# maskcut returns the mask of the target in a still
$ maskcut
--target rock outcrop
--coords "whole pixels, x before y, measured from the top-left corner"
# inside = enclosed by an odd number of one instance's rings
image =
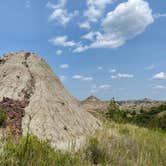
[[[44,60],[38,56],[31,53],[22,52],[18,53],[13,53],[6,55],[0,59],[0,106],[6,109],[8,113],[8,119],[7,128],[9,123],[11,129],[12,127],[12,132],[15,134],[23,133],[24,135],[29,132],[35,135],[44,140],[50,140],[53,146],[62,149],[66,149],[68,145],[71,140],[80,140],[82,136],[84,136],[94,131],[100,126],[100,122],[95,118],[87,112],[82,109],[78,104],[75,98],[68,93],[68,92],[63,86],[58,78],[53,72]]]
[[[83,101],[80,101],[80,104],[83,109],[87,111],[92,113],[95,112],[104,112],[106,111],[108,106],[109,106],[110,102],[111,101],[103,101],[94,96],[91,96],[87,98]]]

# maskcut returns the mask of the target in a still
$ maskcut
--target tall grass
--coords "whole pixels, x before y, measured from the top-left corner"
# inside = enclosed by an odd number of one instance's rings
[[[94,166],[92,165],[111,166],[166,166],[166,133],[158,130],[151,130],[144,128],[139,127],[129,124],[118,124],[114,122],[109,122],[104,125],[103,129],[98,131],[92,136],[88,138],[86,144],[78,151],[68,152],[56,151],[50,146],[49,142],[39,140],[36,136],[28,135],[27,137],[23,137],[16,141],[12,139],[8,139],[4,145],[3,150],[0,154],[0,166]]]
[[[17,142],[12,139],[7,140],[6,144],[4,146],[3,151],[0,156],[0,166],[65,166],[80,165],[80,161],[78,156],[68,152],[55,151],[50,145],[49,142],[39,140],[37,137],[30,135],[26,136],[28,137],[19,138],[21,139]]]

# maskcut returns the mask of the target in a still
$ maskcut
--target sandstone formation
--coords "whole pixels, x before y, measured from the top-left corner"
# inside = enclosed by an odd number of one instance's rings
[[[53,72],[44,60],[38,56],[32,53],[21,52],[19,53],[13,53],[6,55],[0,59],[0,107],[5,108],[8,114],[8,117],[5,128],[9,128],[14,134],[19,134],[23,133],[24,135],[29,132],[35,135],[44,140],[50,140],[53,146],[58,148],[63,149],[67,148],[68,144],[71,140],[81,140],[82,136],[84,136],[94,131],[100,126],[100,122],[96,119],[90,114],[82,109],[79,105],[75,98],[68,93],[68,92],[63,86],[58,78]]]

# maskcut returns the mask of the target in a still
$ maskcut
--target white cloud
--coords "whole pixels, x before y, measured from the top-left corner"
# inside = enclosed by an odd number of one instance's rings
[[[56,37],[48,41],[51,42],[53,45],[58,46],[71,47],[78,45],[73,41],[69,41],[67,39],[69,38],[66,36],[59,36],[57,37]]]
[[[103,68],[104,67],[100,66],[96,69],[101,70],[103,70]]]
[[[133,78],[135,76],[132,74],[127,74],[125,73],[121,74],[123,73],[119,73],[116,75],[112,75],[111,78],[114,79],[128,78]]]
[[[56,53],[56,55],[60,55],[64,52],[61,50],[57,50]]]
[[[115,73],[116,71],[116,69],[112,68],[114,69],[110,69],[109,72],[111,73]]]
[[[157,85],[152,87],[154,88],[152,89],[159,90],[166,90],[166,86],[162,85]]]
[[[60,80],[63,81],[64,81],[68,78],[67,77],[62,75],[61,77],[60,75]]]
[[[111,85],[107,84],[101,84],[103,85],[100,85],[96,86],[98,85],[93,85],[91,88],[90,92],[93,93],[97,93],[105,91],[111,90],[112,86],[111,88]]]
[[[152,23],[153,23],[154,19],[152,14],[152,10],[150,9],[149,5],[146,1],[142,0],[128,0],[128,2],[125,2],[120,4],[112,11],[108,13],[105,19],[103,19],[102,25],[104,33],[99,36],[98,37],[94,43],[92,43],[91,47],[94,48],[102,48],[100,47],[107,48],[115,48],[120,46],[124,44],[127,40],[131,39],[140,34],[144,32],[147,27]]]
[[[88,9],[85,11],[84,16],[87,17],[88,21],[91,22],[97,22],[98,20],[103,14],[105,10],[106,5],[111,4],[113,0],[87,0],[87,5]]]
[[[152,70],[156,67],[153,65],[149,65],[151,66],[148,66],[144,69],[147,70]]]
[[[100,32],[96,32],[90,31],[90,32],[82,36],[82,38],[90,41],[94,41],[96,38],[100,36]]]
[[[108,84],[104,84],[102,85],[101,85],[97,88],[102,89],[108,89],[112,87]]]
[[[60,36],[50,40],[53,44],[66,47],[74,47],[73,52],[76,53],[80,53],[89,49],[98,48],[117,48],[121,46],[131,39],[144,32],[148,26],[154,22],[155,17],[152,13],[152,10],[149,5],[147,1],[143,0],[128,0],[127,2],[123,2],[117,5],[115,9],[107,13],[107,15],[102,19],[100,31],[91,31],[88,33],[83,35],[82,38],[90,41],[91,43],[87,45],[81,42],[76,43],[72,40],[67,41],[67,36]],[[80,28],[91,29],[90,23],[98,20],[103,14],[107,5],[112,3],[115,0],[87,0],[87,4],[88,8],[84,14],[87,18],[86,22],[78,23]],[[48,3],[48,6],[54,9],[55,11],[59,9],[64,8],[66,4],[66,0],[60,0],[58,4],[55,5]],[[57,19],[61,19],[61,17],[57,15]],[[67,17],[71,15],[67,13]],[[158,17],[162,15],[158,13]],[[66,22],[65,20],[60,22]]]
[[[70,47],[74,47],[74,48],[73,52],[76,53],[80,53],[88,49],[88,48],[87,46],[83,46],[81,42],[76,43],[76,42],[72,40],[68,40],[68,37],[66,36],[60,36],[56,37],[48,41],[50,42],[54,45],[57,46]]]
[[[81,80],[86,81],[92,81],[93,79],[93,77],[83,77],[83,79]]]
[[[78,24],[80,28],[85,29],[90,29],[91,27],[89,22],[85,21],[86,22],[78,23]]]
[[[147,2],[143,0],[129,0],[126,2],[121,3],[112,11],[110,11],[102,21],[101,26],[102,24],[102,29],[99,33],[99,31],[91,31],[83,36],[82,38],[92,41],[92,43],[88,45],[82,45],[80,50],[80,48],[79,47],[80,52],[85,51],[92,48],[116,48],[121,46],[126,43],[127,40],[131,39],[144,32],[147,27],[154,22],[154,17],[153,17],[151,8],[149,6],[148,2]],[[110,2],[110,3],[113,1],[103,0],[105,1],[99,0],[87,0],[87,2],[90,6],[86,12],[91,10],[91,8],[95,11],[93,6],[97,4],[102,7],[106,5],[101,5],[102,3],[106,4]],[[98,16],[94,17],[92,13],[90,18],[96,18]]]
[[[158,73],[153,76],[153,79],[165,80],[166,78],[166,73],[162,72]]]
[[[156,18],[166,17],[166,13],[161,13],[163,14],[159,13],[156,13],[158,14],[154,14],[153,17]]]
[[[51,8],[52,10],[53,8],[53,11],[51,15],[50,16],[50,20],[52,20],[62,25],[66,25],[71,19],[77,15],[78,15],[78,11],[74,11],[70,13],[68,11],[65,7],[66,5],[66,0],[59,0],[57,4],[55,5],[49,2],[47,3],[47,7]]]
[[[76,80],[87,81],[92,81],[93,79],[93,77],[87,77],[80,75],[74,75],[72,78]]]
[[[69,68],[69,65],[67,64],[63,64],[59,66],[60,68],[65,69]]]
[[[75,75],[71,78],[78,80],[82,80],[83,76],[81,75]]]
[[[80,53],[86,51],[88,48],[88,46],[84,46],[80,44],[77,44],[76,48],[72,51],[75,53]]]
[[[93,41],[94,39],[94,31],[93,33],[92,31],[82,36],[82,38],[88,40]]]

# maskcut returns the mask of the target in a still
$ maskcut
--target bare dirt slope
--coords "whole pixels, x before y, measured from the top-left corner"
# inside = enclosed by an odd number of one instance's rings
[[[6,55],[0,59],[0,101],[2,106],[7,108],[8,111],[13,110],[9,120],[10,128],[17,128],[18,125],[21,129],[21,133],[25,134],[29,131],[35,135],[42,139],[46,139],[51,140],[52,145],[62,149],[65,149],[68,144],[68,141],[78,138],[92,132],[100,126],[100,122],[87,112],[82,109],[78,104],[75,98],[68,93],[68,92],[63,86],[58,78],[53,72],[44,60],[38,56],[32,53],[20,52]],[[24,110],[20,117],[18,111],[18,107]],[[21,124],[18,124],[17,119],[22,116]],[[20,103],[16,104],[13,103]]]

